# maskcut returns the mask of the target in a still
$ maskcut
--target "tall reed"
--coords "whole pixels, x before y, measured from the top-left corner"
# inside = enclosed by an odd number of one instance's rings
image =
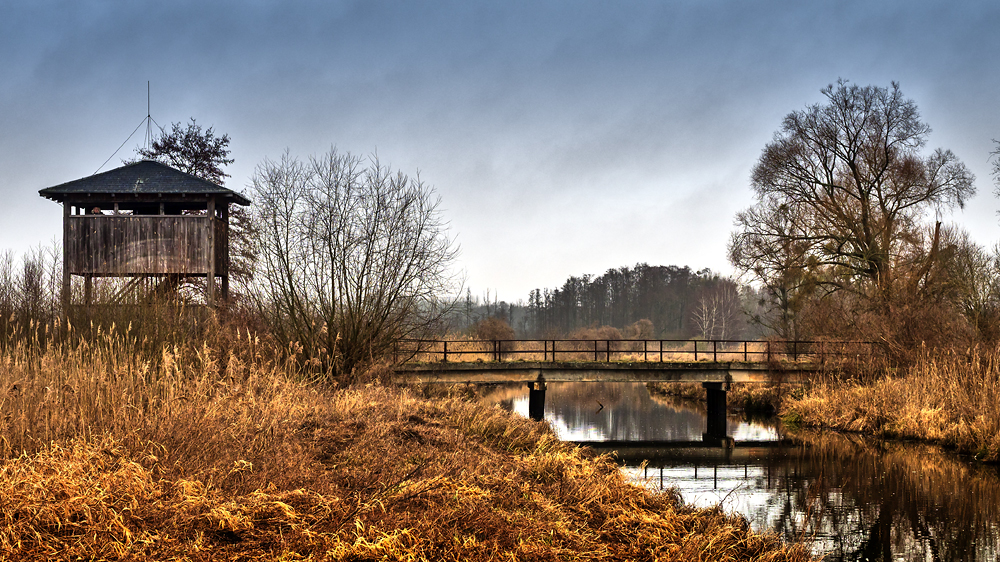
[[[225,352],[205,341],[199,346],[165,345],[156,357],[144,352],[143,342],[116,329],[91,337],[39,345],[14,342],[0,353],[0,444],[0,560],[98,559],[477,560],[515,559],[670,560],[806,560],[803,548],[783,546],[775,536],[752,532],[746,521],[720,512],[685,507],[675,494],[653,494],[626,483],[612,460],[558,441],[548,427],[460,397],[421,398],[408,390],[374,385],[340,389],[303,383],[303,373],[290,353],[274,354],[252,334],[238,333]]]
[[[1000,349],[975,347],[964,353],[947,350],[925,350],[913,365],[901,371],[877,367],[868,376],[849,380],[829,377],[816,384],[801,399],[789,398],[783,405],[783,415],[788,421],[885,436],[928,440],[952,447],[987,461],[1000,461],[1000,364]]]

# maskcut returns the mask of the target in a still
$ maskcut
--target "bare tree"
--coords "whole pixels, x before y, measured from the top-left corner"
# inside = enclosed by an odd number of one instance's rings
[[[740,295],[735,283],[720,283],[700,296],[692,313],[694,323],[703,339],[725,340],[737,336],[737,324],[742,313]]]
[[[2,340],[18,330],[43,330],[58,318],[59,314],[61,283],[61,263],[59,259],[61,252],[55,243],[51,246],[38,246],[27,251],[17,260],[15,254],[10,250],[0,252],[0,347],[3,343]]]
[[[874,308],[887,310],[897,284],[897,269],[909,266],[907,248],[926,213],[960,207],[974,194],[973,176],[951,151],[938,149],[926,156],[920,154],[931,128],[921,121],[914,101],[905,99],[896,82],[888,88],[871,86],[861,87],[843,80],[822,90],[827,101],[789,114],[761,156],[752,173],[752,184],[758,203],[736,215],[737,230],[729,242],[729,258],[736,267],[764,284],[774,296],[783,294],[793,303],[795,295],[820,289],[825,293],[849,291]]]
[[[970,325],[979,341],[994,343],[1000,340],[1000,247],[995,247],[992,252],[974,242],[966,231],[956,225],[940,229],[940,266],[927,273],[922,291],[954,304]]]
[[[994,150],[990,153],[990,158],[993,164],[992,175],[997,186],[994,192],[996,196],[1000,197],[1000,140],[993,140],[995,146]]]
[[[304,354],[340,375],[350,375],[358,368],[389,353],[398,338],[423,336],[438,328],[444,312],[439,295],[456,291],[455,279],[450,269],[457,251],[439,211],[440,200],[432,189],[420,180],[389,169],[374,156],[368,160],[334,150],[304,163],[286,154],[278,161],[264,160],[253,174],[255,250],[259,257],[258,278],[254,286],[254,300],[281,342],[301,344]]]

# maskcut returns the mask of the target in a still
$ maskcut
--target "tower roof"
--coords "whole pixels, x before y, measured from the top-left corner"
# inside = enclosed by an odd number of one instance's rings
[[[101,173],[40,190],[39,195],[58,202],[62,202],[75,196],[98,195],[131,195],[139,197],[152,195],[205,196],[213,195],[220,196],[231,202],[246,206],[250,204],[249,200],[237,192],[155,161],[144,160]]]

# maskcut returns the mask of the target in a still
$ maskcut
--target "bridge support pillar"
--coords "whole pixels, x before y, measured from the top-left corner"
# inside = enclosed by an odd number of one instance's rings
[[[707,400],[707,424],[705,436],[713,438],[723,438],[727,437],[727,422],[726,417],[727,407],[727,403],[726,399],[728,387],[728,383],[721,383],[707,382],[702,384],[706,390]]]
[[[539,421],[544,421],[544,406],[546,387],[545,382],[540,382],[529,383],[529,416],[532,420]]]

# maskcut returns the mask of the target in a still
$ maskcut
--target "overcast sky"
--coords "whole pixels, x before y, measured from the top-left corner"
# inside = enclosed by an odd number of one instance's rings
[[[732,273],[724,251],[735,213],[752,203],[749,172],[785,114],[822,100],[820,89],[841,77],[863,85],[899,82],[933,130],[927,148],[951,148],[977,176],[978,195],[950,220],[961,223],[984,246],[1000,240],[988,155],[1000,133],[1000,2],[712,1],[423,2],[419,1],[53,2],[0,2],[0,247],[22,251],[61,236],[60,206],[37,195],[37,190],[93,174],[146,116],[146,80],[152,83],[152,116],[161,126],[191,118],[232,138],[229,188],[242,189],[263,158],[279,158],[285,150],[303,158],[332,148],[364,155],[377,151],[381,160],[436,187],[461,252],[458,265],[475,295],[490,290],[509,302],[527,298],[529,289],[558,286],[568,277],[642,262]],[[103,170],[118,166],[143,140],[141,130]]]

